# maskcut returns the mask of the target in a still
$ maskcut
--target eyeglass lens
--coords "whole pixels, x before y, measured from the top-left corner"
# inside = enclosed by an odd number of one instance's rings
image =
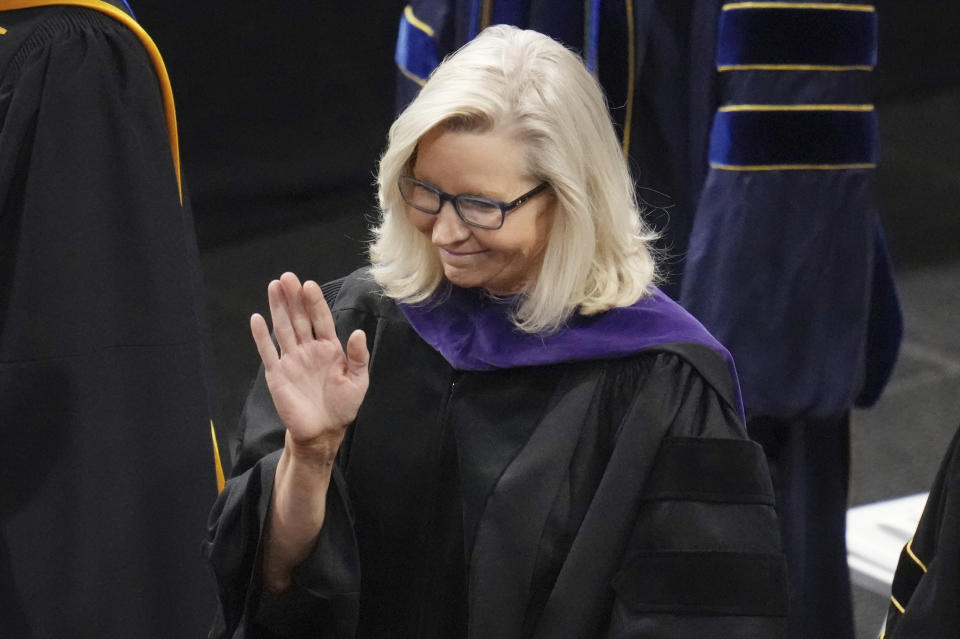
[[[502,220],[502,209],[498,203],[478,197],[466,195],[458,195],[453,198],[453,202],[464,220],[472,224],[487,227],[499,227]],[[409,178],[401,178],[400,183],[402,196],[410,205],[422,211],[435,214],[439,212],[442,205],[440,192]]]

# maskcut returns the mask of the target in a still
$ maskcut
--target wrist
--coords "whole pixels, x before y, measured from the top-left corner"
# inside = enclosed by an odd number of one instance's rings
[[[343,439],[343,433],[318,437],[306,442],[296,442],[287,432],[281,460],[285,459],[285,465],[294,464],[311,468],[327,473],[331,472],[341,443]]]

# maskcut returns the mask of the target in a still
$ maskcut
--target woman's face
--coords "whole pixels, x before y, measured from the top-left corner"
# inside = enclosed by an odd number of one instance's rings
[[[416,228],[430,239],[443,265],[445,277],[458,286],[483,288],[494,294],[504,296],[520,293],[533,284],[538,276],[554,214],[555,196],[547,189],[506,214],[502,227],[496,230],[484,229],[468,225],[459,218],[451,201],[444,202],[439,214],[431,215],[408,206],[407,215]],[[482,196],[509,203],[537,186],[538,182],[527,174],[525,149],[521,143],[498,132],[478,133],[450,132],[436,127],[421,138],[412,172],[414,177],[452,195],[466,194]]]

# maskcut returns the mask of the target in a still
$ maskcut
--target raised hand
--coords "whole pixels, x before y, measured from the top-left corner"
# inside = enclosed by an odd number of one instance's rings
[[[324,450],[335,453],[343,437],[344,429],[355,417],[368,386],[368,355],[364,332],[357,329],[349,338],[345,353],[336,335],[333,320],[320,288],[314,281],[308,281],[302,286],[294,273],[284,273],[279,280],[272,281],[268,287],[268,297],[273,327],[280,349],[279,355],[271,339],[264,318],[256,313],[251,318],[251,331],[264,366],[267,384],[279,415],[287,429],[287,445],[298,448]]]
[[[264,584],[270,591],[283,591],[292,584],[292,569],[307,557],[324,522],[326,498],[330,483],[334,457],[343,439],[345,428],[355,418],[368,386],[368,355],[364,332],[357,330],[350,335],[345,353],[337,337],[332,317],[319,286],[311,280],[302,285],[293,273],[285,273],[268,285],[268,296],[274,332],[279,344],[279,355],[272,341],[264,318],[257,313],[251,317],[251,331],[264,366],[267,385],[279,415],[287,429],[284,448],[276,469],[273,496],[262,567]]]

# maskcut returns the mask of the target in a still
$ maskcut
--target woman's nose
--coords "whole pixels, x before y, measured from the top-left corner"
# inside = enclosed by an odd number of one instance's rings
[[[449,245],[463,240],[470,236],[470,232],[469,228],[460,218],[455,210],[453,202],[449,201],[444,203],[435,220],[432,232],[432,242],[437,245]]]

